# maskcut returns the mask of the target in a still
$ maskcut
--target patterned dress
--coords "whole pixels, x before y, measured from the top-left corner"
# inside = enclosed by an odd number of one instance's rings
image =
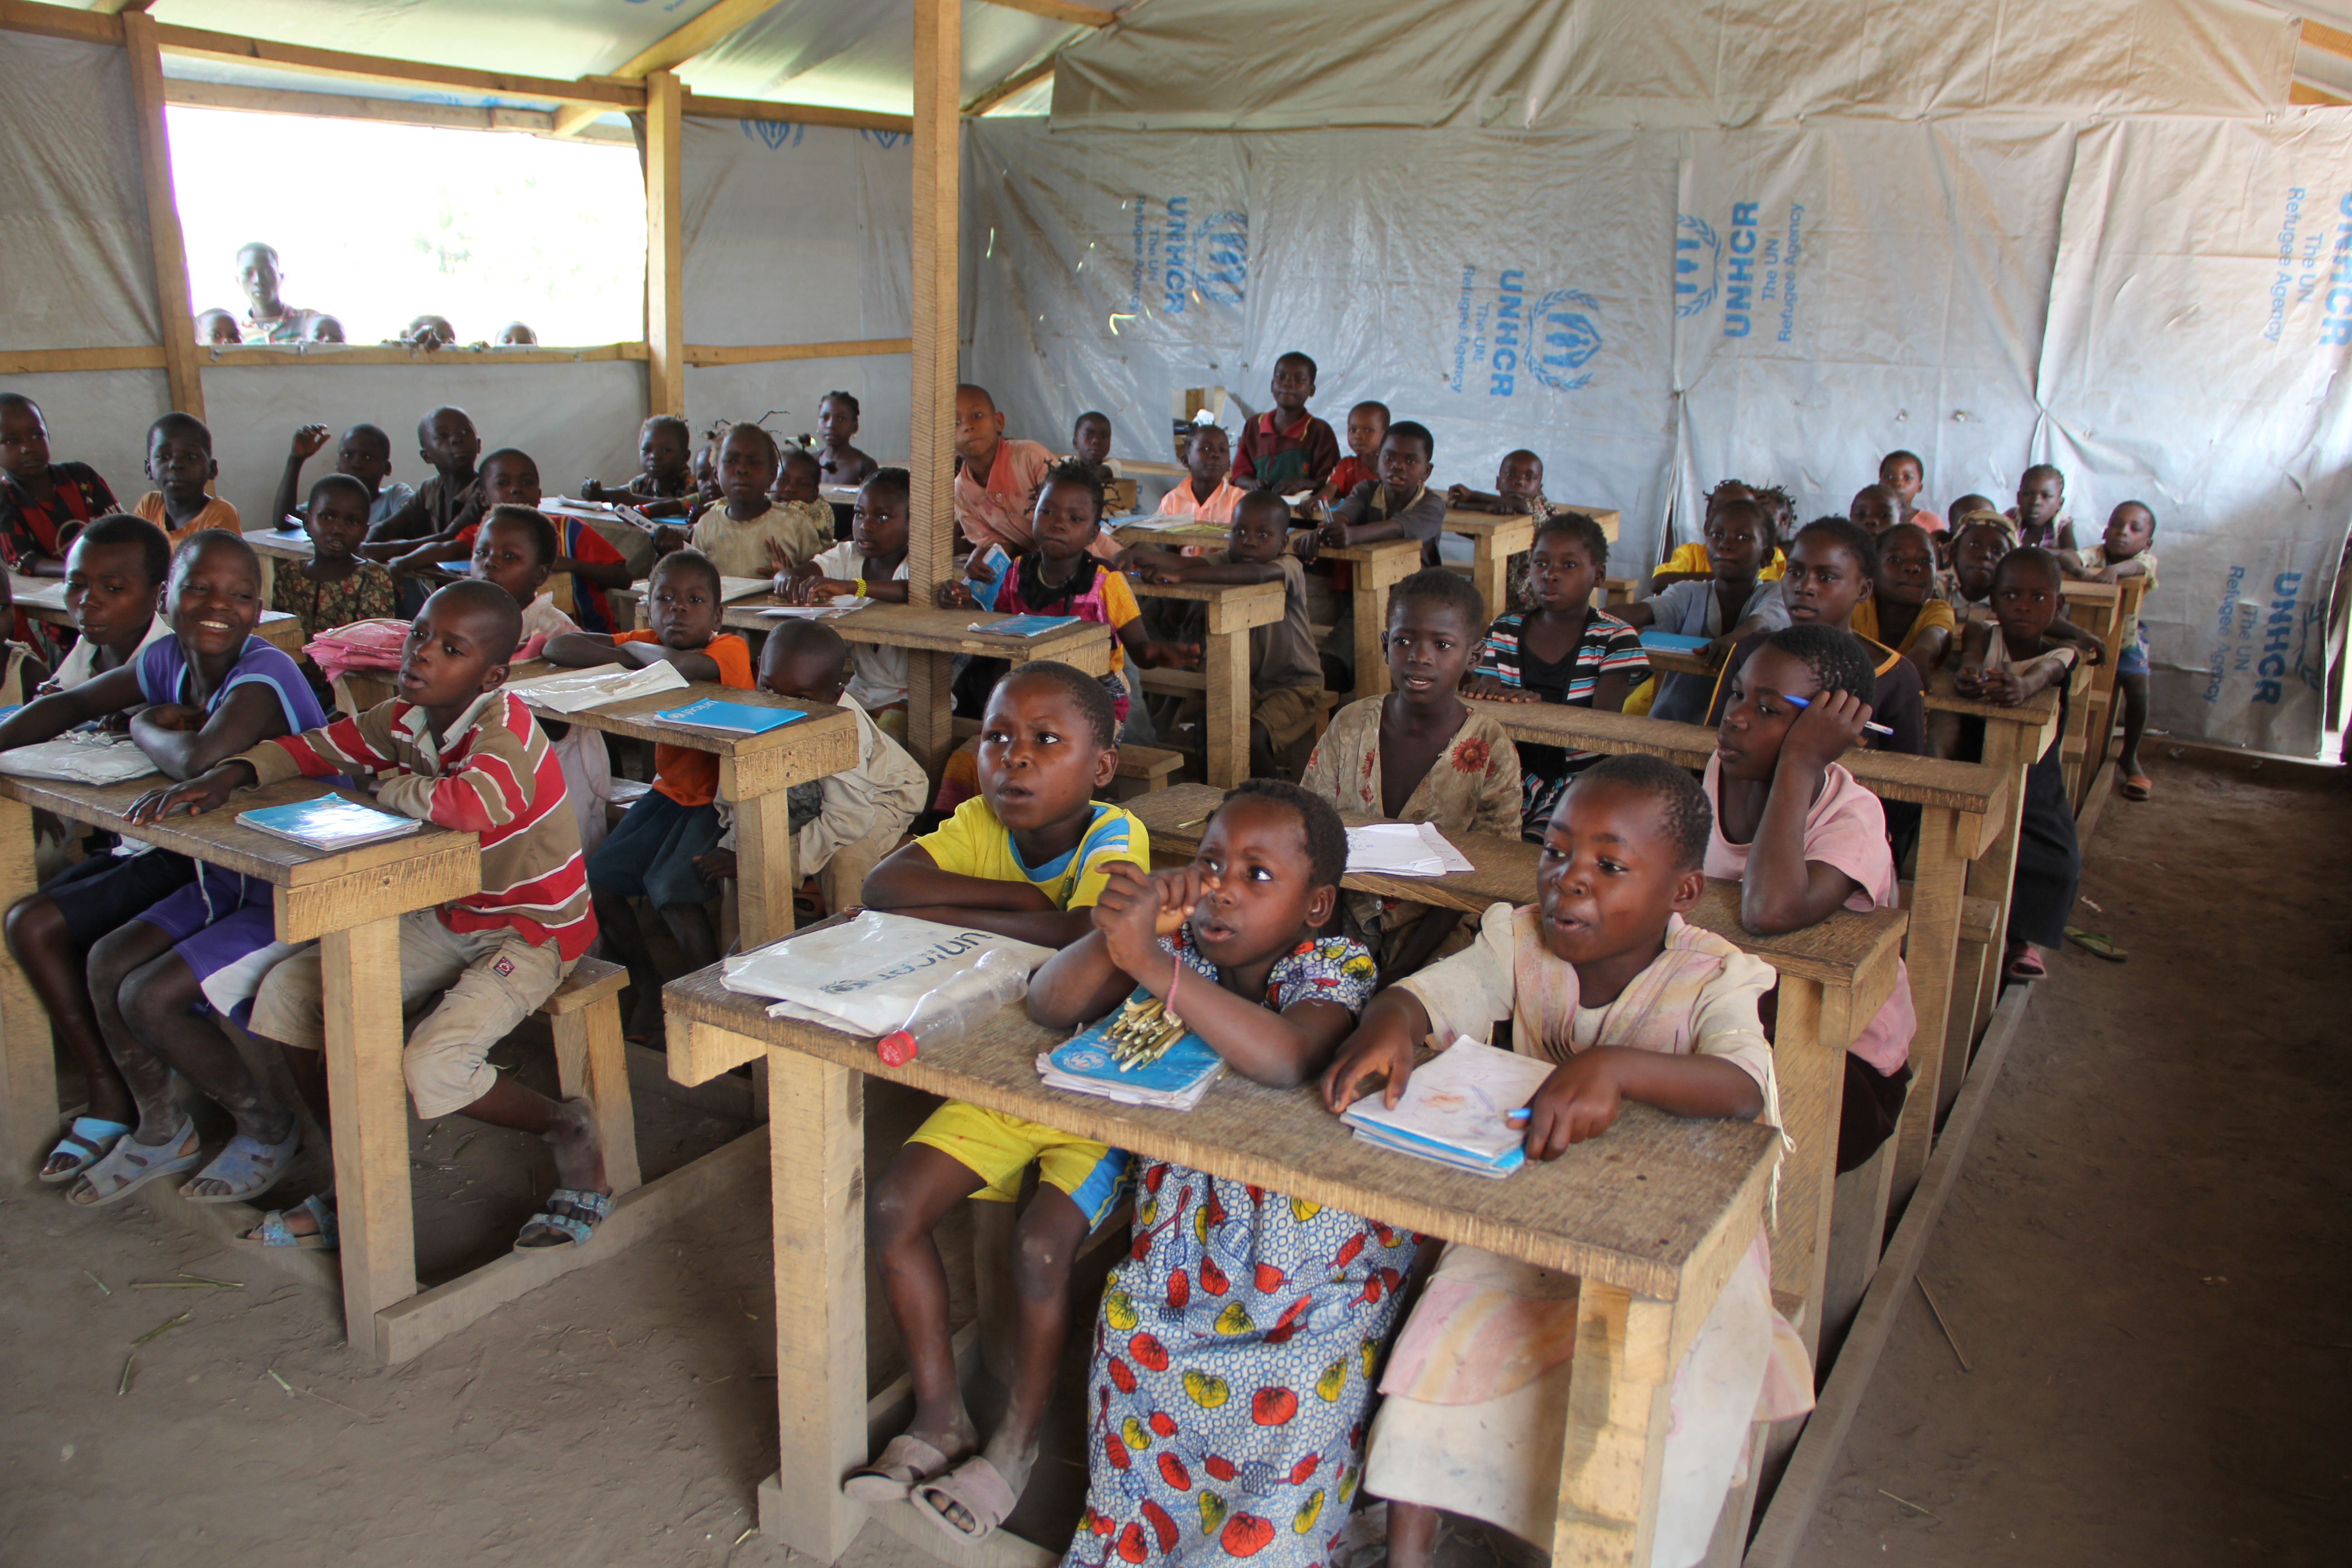
[[[66,528],[78,527],[117,510],[117,500],[105,480],[86,464],[51,464],[47,474],[56,492],[47,507],[40,504],[11,475],[0,474],[0,563],[12,571],[19,570],[27,558],[37,555],[61,557],[66,552],[59,540]],[[32,647],[53,668],[73,639],[66,629],[35,622],[21,609],[15,613],[14,637]]]
[[[1360,1480],[1364,1426],[1377,1365],[1398,1310],[1397,1290],[1419,1239],[1362,1217],[1163,1162],[1139,1172],[1138,1214],[1129,1258],[1110,1278],[1099,1314],[1089,1390],[1091,1472],[1087,1505],[1064,1568],[1106,1568],[1150,1563],[1211,1564],[1248,1558],[1255,1568],[1316,1568],[1328,1558]],[[1307,942],[1276,963],[1266,982],[1269,1008],[1320,998],[1358,1012],[1372,993],[1375,969],[1362,946],[1341,937]],[[1216,970],[1190,950],[1188,931],[1161,945],[1212,979]]]
[[[362,561],[352,574],[336,582],[312,581],[297,564],[289,563],[273,574],[271,610],[295,616],[307,642],[323,631],[366,620],[394,616],[394,582],[383,564]]]

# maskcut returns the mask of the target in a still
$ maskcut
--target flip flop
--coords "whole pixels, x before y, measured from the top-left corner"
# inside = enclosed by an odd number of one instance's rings
[[[573,1246],[585,1246],[599,1223],[609,1214],[614,1201],[612,1196],[583,1190],[556,1189],[549,1196],[546,1208],[529,1218],[519,1234],[516,1245],[518,1250],[538,1250],[538,1245],[528,1242],[534,1230],[560,1233]]]
[[[894,1436],[872,1461],[845,1476],[841,1488],[844,1496],[866,1501],[906,1501],[913,1487],[941,1475],[950,1466],[946,1455],[929,1443],[906,1432]]]
[[[234,1246],[249,1248],[289,1247],[306,1250],[339,1250],[338,1223],[335,1210],[327,1205],[323,1194],[314,1194],[292,1210],[268,1212],[253,1231],[230,1238]],[[287,1221],[289,1214],[308,1210],[319,1228],[314,1234],[303,1235],[292,1231]]]
[[[182,1187],[181,1197],[191,1204],[212,1205],[251,1202],[278,1184],[290,1169],[302,1138],[300,1117],[296,1117],[288,1137],[276,1146],[261,1144],[257,1140],[241,1132],[231,1139],[215,1158]],[[230,1184],[227,1193],[193,1195],[186,1188],[194,1182],[210,1178]]]
[[[130,1125],[89,1116],[76,1116],[47,1158],[66,1154],[76,1160],[69,1167],[53,1173],[45,1169],[36,1173],[44,1184],[61,1184],[82,1173],[104,1157],[121,1138],[131,1132]]]
[[[969,1545],[991,1536],[1017,1504],[1017,1498],[1002,1476],[984,1457],[975,1455],[963,1461],[944,1476],[913,1489],[909,1500],[920,1503],[917,1510],[952,1541]],[[941,1505],[943,1501],[961,1507],[974,1522],[971,1530],[962,1529],[951,1521]]]
[[[2152,781],[2145,774],[2133,774],[2124,778],[2118,790],[2126,799],[2135,801],[2147,801],[2151,797]]]
[[[138,1141],[134,1131],[125,1133],[106,1155],[83,1173],[82,1184],[68,1192],[68,1201],[86,1209],[104,1206],[118,1201],[153,1180],[194,1168],[201,1160],[200,1149],[192,1148],[185,1153],[173,1152],[195,1136],[193,1120],[188,1118],[163,1145],[146,1145]],[[92,1196],[79,1196],[87,1190]]]
[[[2127,962],[2129,954],[2117,946],[2110,937],[2103,933],[2090,932],[2080,928],[2066,927],[2065,937],[2083,950],[2108,962],[2119,963]]]

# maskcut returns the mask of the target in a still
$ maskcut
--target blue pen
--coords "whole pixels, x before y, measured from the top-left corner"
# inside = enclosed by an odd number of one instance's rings
[[[1802,697],[1782,694],[1782,700],[1790,705],[1802,710],[1810,707],[1810,700]],[[1895,733],[1887,726],[1873,721],[1865,721],[1864,728],[1875,732],[1891,737]]]

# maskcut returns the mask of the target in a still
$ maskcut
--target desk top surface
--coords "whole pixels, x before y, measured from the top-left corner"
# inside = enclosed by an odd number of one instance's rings
[[[1956,690],[1953,668],[1948,666],[1930,673],[1926,690],[1926,704],[1930,710],[1951,712],[1996,721],[2038,727],[2054,721],[2059,702],[2058,688],[2053,684],[2014,706],[2002,705],[1960,697]]]
[[[244,530],[243,537],[257,552],[277,558],[301,561],[309,560],[313,552],[313,546],[307,535],[299,531],[270,529]]]
[[[35,618],[54,621],[59,624],[71,624],[65,602],[67,586],[62,579],[29,577],[10,574],[10,588],[15,604]],[[265,609],[259,615],[257,626],[274,627],[295,619],[290,614]]]
[[[1267,1189],[1269,1194],[1336,1205],[1399,1226],[1468,1242],[1660,1299],[1674,1300],[1689,1279],[1723,1266],[1726,1247],[1744,1247],[1758,1223],[1775,1145],[1771,1130],[1750,1123],[1682,1119],[1632,1102],[1611,1131],[1571,1149],[1560,1160],[1494,1181],[1358,1141],[1307,1087],[1277,1090],[1227,1073],[1191,1112],[1152,1110],[1045,1088],[1034,1059],[1067,1037],[1031,1023],[1019,1006],[1008,1007],[958,1040],[929,1045],[903,1068],[885,1066],[868,1041],[814,1025],[767,1017],[763,1001],[726,992],[717,965],[668,984],[664,994],[673,1029],[689,1020],[1109,1143],[1151,1161],[1170,1161]]]
[[[1082,622],[1030,637],[992,637],[970,630],[974,624],[992,625],[1013,617],[1001,613],[922,605],[871,602],[860,608],[822,622],[848,641],[933,652],[958,653],[1014,660],[1049,658],[1085,666],[1087,654],[1095,654],[1093,674],[1108,668],[1108,637],[1101,624]],[[722,616],[725,626],[740,630],[770,631],[786,619],[760,614],[782,603],[771,593],[729,602]]]
[[[848,736],[854,757],[856,721],[848,710],[780,697],[763,690],[696,680],[684,687],[570,713],[532,702],[528,692],[518,691],[536,715],[568,724],[711,752],[726,759],[787,750],[839,734]],[[759,708],[795,710],[806,716],[761,734],[740,734],[660,722],[657,715],[706,700]],[[562,667],[537,660],[513,667],[510,682],[558,673]]]

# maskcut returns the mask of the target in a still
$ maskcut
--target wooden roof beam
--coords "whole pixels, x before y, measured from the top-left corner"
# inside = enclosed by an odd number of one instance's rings
[[[987,0],[991,4],[1073,25],[1100,28],[1109,26],[1118,18],[1116,11],[1066,0]]]
[[[1003,80],[972,100],[963,107],[961,113],[964,118],[978,118],[1053,72],[1060,51],[1056,50],[1044,58]]]
[[[2352,58],[2352,33],[2305,18],[2301,23],[2300,43],[2303,47],[2342,58]]]
[[[604,79],[638,80],[656,70],[670,69],[703,53],[773,7],[778,0],[719,0],[621,65]],[[573,104],[557,111],[552,132],[559,136],[573,135],[604,110]]]

